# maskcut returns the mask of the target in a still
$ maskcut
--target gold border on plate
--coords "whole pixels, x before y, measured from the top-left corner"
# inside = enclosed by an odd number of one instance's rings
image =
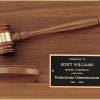
[[[49,87],[52,88],[100,88],[100,86],[51,86],[51,56],[100,56],[99,54],[49,54]]]

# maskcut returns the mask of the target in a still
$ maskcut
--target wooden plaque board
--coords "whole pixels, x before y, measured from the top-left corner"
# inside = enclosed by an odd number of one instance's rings
[[[73,88],[50,88],[49,85],[49,54],[58,54],[56,53],[63,54],[100,54],[100,26],[95,26],[93,27],[87,28],[73,31],[65,32],[61,32],[57,34],[40,36],[36,37],[26,40],[15,43],[16,53],[15,53],[11,55],[4,56],[0,56],[0,64],[3,65],[11,65],[11,64],[15,65],[19,64],[30,65],[34,65],[39,68],[40,72],[39,81],[39,83],[32,83],[32,77],[20,77],[19,81],[20,80],[24,81],[18,84],[18,80],[14,77],[0,77],[0,98],[36,98],[40,99],[47,98],[68,98],[100,98],[100,89],[96,88]],[[37,2],[36,1],[32,2],[17,2],[13,1],[15,2],[0,2],[0,21],[2,22],[6,22],[10,24],[12,29],[12,32],[23,31],[27,31],[40,29],[51,26],[69,22],[72,21],[86,18],[90,18],[98,16],[100,16],[100,2],[82,2],[79,1],[75,2],[74,1],[68,2],[60,2],[62,1],[56,2],[39,2],[41,1]],[[9,83],[11,79],[13,83]]]

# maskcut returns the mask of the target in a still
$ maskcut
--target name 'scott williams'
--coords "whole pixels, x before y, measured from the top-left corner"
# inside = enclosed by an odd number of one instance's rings
[[[78,67],[76,66],[83,67],[93,67],[94,65],[94,63],[61,63],[61,66],[75,66]]]

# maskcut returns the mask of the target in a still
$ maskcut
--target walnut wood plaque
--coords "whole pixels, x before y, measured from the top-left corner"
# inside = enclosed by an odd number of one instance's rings
[[[96,26],[67,32],[60,32],[56,34],[42,36],[38,36],[34,38],[29,38],[31,39],[21,41],[15,44],[15,46],[16,52],[8,55],[2,56],[0,56],[0,65],[31,65],[35,66],[39,69],[40,73],[39,78],[39,82],[34,84],[33,80],[33,76],[16,77],[14,76],[9,77],[7,76],[1,76],[0,74],[0,98],[8,98],[12,99],[17,98],[23,98],[48,99],[55,99],[53,98],[60,99],[70,99],[75,98],[73,99],[96,98],[100,98],[100,89],[94,88],[75,88],[76,86],[73,88],[55,88],[49,87],[49,55],[52,54],[94,54],[99,55],[100,53],[100,25]],[[62,1],[53,2],[49,1],[45,2],[41,1],[34,1],[27,2],[29,1],[18,2],[14,1],[10,2],[9,2],[4,1],[0,2],[0,23],[5,22],[9,24],[10,24],[13,33],[22,31],[26,31],[37,30],[52,26],[69,22],[82,19],[99,17],[100,15],[100,2],[86,1],[70,1],[72,2]],[[18,82],[21,81],[20,83]]]

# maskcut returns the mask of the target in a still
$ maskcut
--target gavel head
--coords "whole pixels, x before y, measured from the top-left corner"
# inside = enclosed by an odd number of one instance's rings
[[[11,36],[10,26],[7,24],[2,24],[4,23],[0,24],[0,54],[4,54],[10,52],[14,52],[13,45],[12,34]]]

